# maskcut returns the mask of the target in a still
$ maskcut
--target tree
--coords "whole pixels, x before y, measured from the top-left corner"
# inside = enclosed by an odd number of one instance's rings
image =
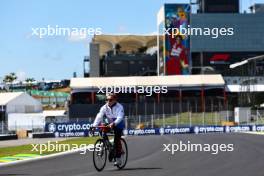
[[[26,88],[29,89],[27,88],[31,89],[33,84],[32,83],[36,80],[33,78],[26,78],[25,83],[26,81]]]
[[[11,73],[7,75],[6,74],[3,80],[4,83],[10,83],[11,84],[11,88],[13,83],[17,78],[17,77],[15,73],[13,72]]]
[[[12,72],[13,73],[11,73],[7,75],[5,75],[3,82],[7,83],[11,83],[12,85],[13,81],[15,81],[17,78],[16,74]]]

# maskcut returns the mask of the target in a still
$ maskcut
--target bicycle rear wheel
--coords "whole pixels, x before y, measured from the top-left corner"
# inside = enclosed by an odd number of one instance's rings
[[[97,171],[102,171],[104,168],[106,164],[107,156],[107,148],[105,143],[103,139],[98,139],[95,143],[94,148],[95,146],[93,153],[93,161],[94,167],[95,167]]]
[[[123,169],[126,165],[128,157],[128,150],[126,141],[122,138],[119,140],[121,140],[122,148],[122,153],[121,158],[122,164],[121,165],[117,165],[118,169]]]

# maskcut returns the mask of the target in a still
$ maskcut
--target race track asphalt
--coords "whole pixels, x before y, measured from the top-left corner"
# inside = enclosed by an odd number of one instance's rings
[[[0,176],[59,176],[134,176],[160,176],[164,175],[169,176],[181,176],[264,176],[264,135],[258,135],[237,133],[235,134],[188,134],[157,136],[142,136],[128,137],[126,138],[129,150],[129,157],[127,165],[123,170],[117,170],[112,163],[108,163],[105,169],[100,173],[95,170],[92,161],[92,154],[90,151],[87,155],[82,155],[79,153],[70,154],[53,158],[9,166],[3,167],[0,168]],[[209,152],[203,152],[199,151],[195,152],[175,152],[174,156],[169,151],[163,152],[164,147],[163,144],[179,144],[180,141],[200,144],[234,144],[234,151],[230,152],[219,152],[218,154],[214,155]]]

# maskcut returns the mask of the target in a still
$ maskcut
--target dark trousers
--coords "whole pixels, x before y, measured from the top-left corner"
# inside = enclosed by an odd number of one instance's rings
[[[121,140],[120,140],[123,133],[123,129],[117,128],[115,126],[114,131],[114,141],[116,156],[117,158],[121,157],[122,153],[122,147]]]

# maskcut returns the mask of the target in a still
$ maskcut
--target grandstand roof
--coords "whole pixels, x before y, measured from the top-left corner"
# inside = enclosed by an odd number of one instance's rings
[[[79,78],[72,78],[71,80],[70,87],[73,89],[98,89],[99,87],[103,87],[118,86],[122,87],[131,86],[165,86],[178,88],[181,87],[189,87],[212,86],[224,86],[225,84],[223,77],[220,75],[173,75],[169,76],[141,76],[119,77],[101,77]]]
[[[107,51],[113,50],[115,48],[116,44],[119,44],[121,47],[120,51],[129,51],[127,52],[133,51],[137,51],[138,48],[146,46],[147,48],[153,47],[157,45],[157,36],[155,35],[130,35],[132,34],[107,35],[103,34],[105,35],[95,35],[93,39],[92,40],[93,43],[99,43],[99,45],[100,55],[104,55]]]

